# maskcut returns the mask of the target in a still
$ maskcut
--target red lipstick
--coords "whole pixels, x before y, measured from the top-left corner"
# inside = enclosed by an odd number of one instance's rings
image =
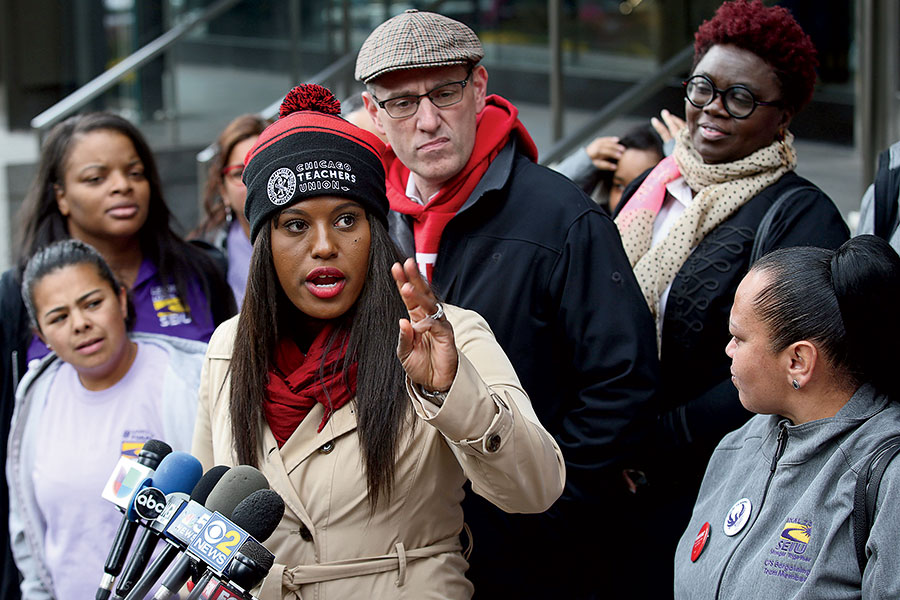
[[[335,297],[344,289],[346,282],[343,272],[336,268],[328,267],[321,267],[313,270],[308,274],[306,279],[305,284],[310,293],[321,299],[327,299]]]

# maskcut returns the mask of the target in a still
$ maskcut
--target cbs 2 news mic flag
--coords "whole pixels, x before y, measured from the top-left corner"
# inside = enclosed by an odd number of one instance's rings
[[[214,512],[209,518],[205,525],[188,546],[187,552],[196,559],[205,563],[212,572],[219,577],[228,576],[228,568],[237,551],[249,540],[253,539],[251,535],[218,512]],[[274,555],[270,554],[274,560]]]

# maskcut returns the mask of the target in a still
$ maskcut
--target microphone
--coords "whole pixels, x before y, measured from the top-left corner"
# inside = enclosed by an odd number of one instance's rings
[[[124,600],[143,600],[179,553],[187,546],[169,531],[169,527],[181,523],[182,515],[187,515],[188,522],[185,526],[187,531],[191,530],[200,511],[209,514],[203,506],[214,488],[229,469],[227,466],[220,465],[212,468],[203,475],[194,487],[187,501],[177,497],[169,501],[159,518],[151,523],[151,527],[161,535],[168,543],[163,551],[157,557]]]
[[[255,536],[264,540],[268,538],[280,522],[285,510],[283,501],[277,493],[271,490],[260,490],[250,495],[234,508],[231,520],[219,513],[214,513],[204,528],[188,547],[187,551],[206,564],[209,570],[218,576],[225,576],[235,554],[247,541],[256,542]]]
[[[241,547],[229,569],[229,576],[231,583],[243,590],[248,592],[258,585],[265,577],[273,565],[275,557],[262,544],[251,539]]]
[[[278,494],[271,490],[260,490],[250,495],[236,507],[232,516],[234,523],[239,523],[247,528],[248,537],[242,540],[235,536],[239,536],[236,524],[233,529],[219,530],[215,537],[228,538],[240,544],[239,549],[223,564],[217,565],[214,553],[212,562],[206,561],[208,568],[200,582],[196,585],[190,598],[220,598],[219,594],[223,589],[236,597],[245,598],[250,597],[247,593],[265,577],[274,562],[274,556],[257,539],[264,541],[270,536],[282,519],[285,508],[284,502]],[[209,527],[215,531],[216,525],[211,519]],[[198,538],[203,537],[208,541],[205,530]]]
[[[263,580],[274,563],[274,556],[258,542],[251,538],[244,543],[236,554],[229,570],[229,583],[213,577],[212,571],[207,571],[203,579],[195,587],[188,599],[209,600],[223,600],[231,598],[239,598],[243,600],[249,600],[253,597],[248,593]]]
[[[131,493],[139,487],[138,483],[147,479],[155,470],[165,456],[172,452],[172,448],[163,441],[152,439],[144,443],[136,461],[128,461],[130,468],[126,471],[121,471],[121,459],[111,479],[112,485],[108,485],[109,491],[112,491],[113,502],[122,509],[130,505]],[[104,567],[104,574],[95,596],[96,600],[108,600],[115,580],[124,565],[125,557],[135,535],[137,524],[129,520],[126,514],[122,520],[115,536]],[[123,493],[128,496],[123,505],[121,501]],[[109,499],[109,495],[104,492],[103,497]]]
[[[200,533],[206,528],[215,513],[231,515],[238,504],[255,491],[268,489],[268,482],[261,472],[249,465],[239,465],[228,470],[211,492],[205,506],[206,515],[199,515],[192,520],[194,524],[192,528],[170,526],[167,530],[171,529],[173,535],[184,544],[186,549],[200,537]],[[157,600],[168,600],[184,586],[191,573],[191,563],[199,558],[189,553],[185,553],[167,574],[153,598]],[[182,518],[177,521],[182,524],[186,519]]]
[[[167,496],[171,494],[182,494],[185,498],[188,491],[192,490],[202,476],[202,466],[196,458],[185,452],[176,451],[167,455],[161,462],[152,478],[152,487],[147,487],[138,491],[127,514],[133,520],[142,519],[148,523],[153,523],[161,516],[164,509],[168,504]],[[159,539],[159,535],[153,528],[146,526],[138,543],[131,555],[116,586],[116,596],[123,597],[130,591],[147,567]]]

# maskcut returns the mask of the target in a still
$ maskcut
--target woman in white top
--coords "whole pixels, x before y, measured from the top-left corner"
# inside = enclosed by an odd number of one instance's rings
[[[146,439],[163,439],[176,449],[188,449],[195,416],[197,391],[205,343],[154,334],[128,334],[129,301],[125,290],[95,249],[78,240],[67,240],[49,246],[32,257],[24,271],[22,295],[36,334],[52,349],[51,354],[34,363],[18,387],[7,464],[10,493],[10,529],[13,554],[23,577],[21,585],[23,600],[49,598],[78,600],[94,596],[108,549],[122,516],[99,495],[121,455],[136,456]]]

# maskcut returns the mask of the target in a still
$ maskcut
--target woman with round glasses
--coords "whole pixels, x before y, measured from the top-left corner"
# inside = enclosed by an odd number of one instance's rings
[[[227,258],[227,280],[239,308],[242,303],[245,291],[252,248],[249,237],[250,225],[244,213],[244,207],[247,191],[242,179],[245,157],[267,125],[265,120],[254,114],[245,114],[236,118],[227,125],[216,141],[217,153],[210,165],[203,202],[206,218],[190,235],[207,241],[220,250]]]
[[[648,452],[646,475],[654,496],[649,499],[654,540],[661,541],[658,568],[672,573],[672,550],[685,526],[711,452],[723,435],[743,424],[751,415],[741,405],[730,379],[729,360],[722,350],[729,338],[728,319],[736,288],[749,267],[756,239],[760,255],[776,248],[803,245],[837,248],[850,235],[836,207],[822,191],[794,172],[797,161],[788,124],[812,97],[817,59],[813,44],[786,9],[741,0],[724,4],[696,33],[694,65],[685,85],[686,127],[678,134],[674,153],[626,190],[616,221],[642,291],[657,321],[662,376],[658,408],[656,444]],[[661,578],[665,593],[671,596],[671,579]]]

